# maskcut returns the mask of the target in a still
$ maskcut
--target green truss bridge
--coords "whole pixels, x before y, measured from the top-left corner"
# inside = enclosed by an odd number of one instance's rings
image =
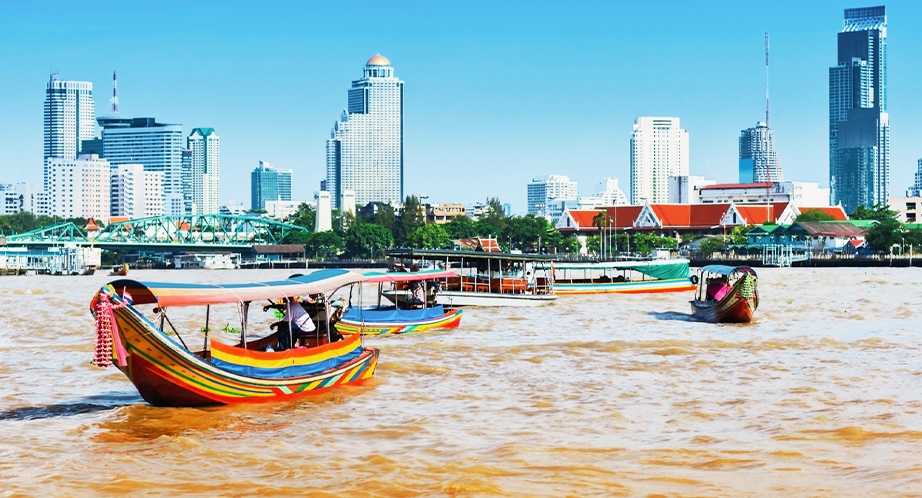
[[[240,252],[250,249],[255,245],[269,245],[281,243],[289,234],[297,232],[308,232],[304,227],[254,217],[223,215],[183,215],[150,217],[109,224],[97,232],[88,232],[72,223],[64,223],[17,234],[6,236],[6,245],[37,247],[70,244],[96,247],[107,250],[133,251],[227,251]]]

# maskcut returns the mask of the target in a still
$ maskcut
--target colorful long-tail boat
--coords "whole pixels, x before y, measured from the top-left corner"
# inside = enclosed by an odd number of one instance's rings
[[[613,293],[634,294],[691,291],[696,288],[697,277],[690,274],[690,261],[681,257],[670,259],[639,259],[597,262],[572,262],[562,261],[553,263],[554,281],[554,293],[559,295],[576,294],[602,294]]]
[[[361,334],[330,343],[329,333],[308,339],[305,347],[272,352],[279,332],[263,337],[253,338],[248,335],[247,317],[250,303],[282,300],[297,306],[301,296],[314,296],[314,301],[323,300],[339,288],[364,281],[364,275],[346,270],[322,270],[310,274],[281,281],[234,284],[201,284],[142,282],[126,279],[112,281],[95,294],[90,307],[96,319],[96,355],[93,362],[99,366],[116,365],[134,385],[144,400],[154,406],[192,406],[289,401],[349,384],[358,384],[373,376],[378,358],[378,349],[363,347]],[[202,350],[190,349],[167,315],[170,309],[190,306],[205,307],[204,346]],[[236,305],[240,318],[240,341],[229,342],[209,335],[211,324],[208,319],[213,305]]]
[[[701,320],[714,323],[743,323],[751,321],[759,303],[759,297],[757,287],[758,280],[755,270],[747,266],[709,265],[701,268],[696,298],[690,302],[692,308],[693,316]]]
[[[412,333],[437,328],[450,328],[459,326],[462,314],[462,308],[447,308],[437,303],[439,285],[438,279],[453,278],[458,277],[456,272],[444,270],[425,270],[421,271],[398,271],[366,273],[365,283],[378,283],[377,305],[373,307],[356,306],[348,308],[336,326],[337,330],[343,334],[379,335]],[[394,305],[382,305],[382,297],[385,284],[391,284],[391,288],[407,292],[407,298]],[[418,288],[420,295],[416,302],[412,302],[412,288]]]

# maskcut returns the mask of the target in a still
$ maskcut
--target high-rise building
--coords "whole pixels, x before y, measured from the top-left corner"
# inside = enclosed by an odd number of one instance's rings
[[[110,163],[94,154],[81,154],[75,159],[67,159],[50,157],[45,160],[44,171],[44,189],[48,193],[50,202],[48,214],[65,218],[73,218],[78,217],[107,219],[110,215]]]
[[[922,196],[922,159],[919,159],[917,163],[918,167],[917,171],[914,176],[914,184],[907,190],[906,197],[917,197]]]
[[[579,197],[578,192],[578,183],[563,175],[552,174],[545,177],[535,177],[527,186],[527,213],[538,216],[550,216],[553,220],[560,216],[556,211],[560,200],[575,200]]]
[[[258,210],[266,209],[266,201],[291,201],[291,182],[292,170],[280,170],[273,167],[270,163],[263,161],[259,161],[259,166],[251,172],[251,209]]]
[[[110,196],[111,216],[123,216],[133,219],[163,215],[163,203],[162,172],[145,171],[143,165],[137,164],[125,164],[110,167]]]
[[[841,203],[846,212],[851,213],[859,206],[871,207],[877,204],[886,204],[889,193],[889,119],[887,111],[886,56],[886,13],[884,5],[866,8],[846,9],[844,13],[844,28],[838,35],[838,54],[837,65],[829,69],[829,131],[831,200],[833,205]]]
[[[155,118],[136,118],[114,116],[98,118],[98,123],[103,127],[102,134],[104,157],[111,165],[130,164],[143,164],[145,171],[163,172],[164,214],[171,215],[185,214],[182,184],[182,163],[183,139],[182,126],[178,124],[167,124],[157,123]]]
[[[631,202],[635,205],[646,203],[666,203],[669,199],[669,176],[687,176],[689,168],[689,144],[688,133],[680,127],[680,118],[666,117],[638,117],[634,125],[631,140]]]
[[[387,58],[378,54],[368,60],[364,69],[363,78],[352,82],[352,86],[348,93],[348,106],[334,126],[326,143],[327,172],[326,177],[326,190],[330,192],[334,207],[341,208],[343,190],[354,190],[356,204],[363,205],[373,202],[400,204],[403,200],[403,95],[404,83],[394,75],[394,70]]]
[[[187,142],[187,149],[191,151],[190,166],[192,193],[191,197],[194,208],[190,214],[218,214],[220,206],[220,141],[213,128],[194,128],[188,137]]]
[[[739,183],[779,182],[785,180],[775,146],[774,133],[765,122],[759,122],[755,127],[742,130],[739,140]]]
[[[58,80],[58,74],[52,73],[47,86],[44,107],[44,158],[54,157],[72,160],[81,152],[82,140],[92,140],[95,136],[95,106],[92,94],[92,82]]]

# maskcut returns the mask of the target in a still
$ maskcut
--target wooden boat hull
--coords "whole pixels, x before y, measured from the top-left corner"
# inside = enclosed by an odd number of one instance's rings
[[[541,306],[553,303],[559,296],[552,294],[503,294],[487,292],[472,292],[443,290],[438,293],[438,302],[448,307],[482,306],[487,307],[528,307]],[[386,291],[381,294],[390,301],[396,304],[403,304],[409,295],[402,291]]]
[[[343,334],[384,335],[413,333],[438,328],[453,328],[459,326],[463,310],[459,308],[447,312],[443,315],[432,319],[407,322],[369,321],[355,321],[344,318],[336,324],[336,329]]]
[[[686,278],[679,279],[649,280],[642,280],[626,282],[583,282],[571,283],[558,281],[554,282],[554,293],[560,295],[601,294],[612,293],[633,294],[695,291],[696,285]]]
[[[296,377],[272,378],[250,377],[229,372],[218,368],[165,335],[129,306],[114,310],[120,337],[127,351],[127,365],[119,368],[135,386],[145,401],[155,406],[197,406],[248,403],[283,402],[301,398],[347,384],[358,384],[373,376],[378,358],[378,349],[365,347],[360,355],[345,363],[316,374]]]
[[[694,300],[690,301],[693,316],[700,320],[712,323],[746,323],[751,321],[758,307],[759,298],[756,286],[756,277],[748,275],[739,280],[727,294],[719,300]]]

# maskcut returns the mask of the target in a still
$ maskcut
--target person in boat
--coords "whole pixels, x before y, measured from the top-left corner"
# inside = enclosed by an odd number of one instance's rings
[[[724,297],[730,289],[727,276],[721,276],[714,278],[708,279],[707,288],[707,295],[709,299],[718,301]]]
[[[312,335],[317,328],[310,316],[299,301],[289,297],[285,297],[281,303],[266,305],[262,308],[264,312],[270,309],[276,309],[283,312],[283,318],[279,321],[275,322],[270,325],[270,329],[274,330],[278,327],[278,351],[283,351],[291,348],[294,341]]]

